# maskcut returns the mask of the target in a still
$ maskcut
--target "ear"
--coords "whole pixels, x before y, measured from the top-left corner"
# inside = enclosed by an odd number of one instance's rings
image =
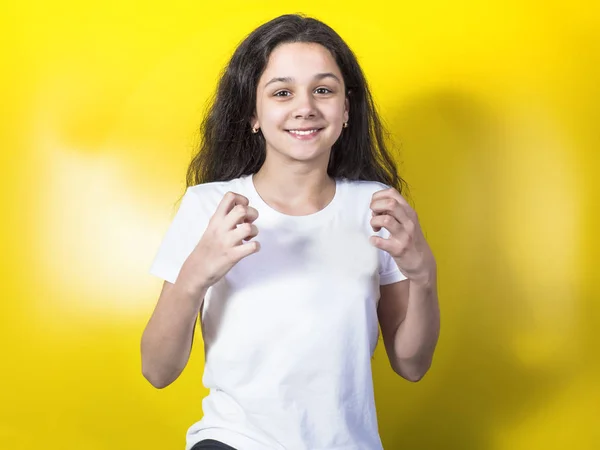
[[[345,100],[344,117],[344,122],[347,122],[349,119],[349,113],[350,105],[348,97],[347,96]]]
[[[250,119],[249,123],[251,128],[260,128],[258,120],[254,114]]]

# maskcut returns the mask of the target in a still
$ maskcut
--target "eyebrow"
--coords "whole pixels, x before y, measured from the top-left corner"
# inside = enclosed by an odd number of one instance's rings
[[[319,73],[314,76],[314,80],[320,80],[328,78],[334,78],[337,82],[341,84],[341,80],[334,74],[329,72],[327,73]],[[271,84],[276,82],[291,83],[295,80],[291,77],[275,77],[266,83],[264,87],[266,87]]]

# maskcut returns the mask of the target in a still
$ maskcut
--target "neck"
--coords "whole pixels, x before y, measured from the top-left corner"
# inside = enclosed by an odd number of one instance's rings
[[[296,212],[303,214],[319,211],[329,204],[334,197],[336,188],[335,181],[327,175],[326,167],[312,168],[304,164],[279,165],[275,169],[265,161],[260,170],[253,175],[254,186],[264,201],[280,209],[285,209],[291,212]]]

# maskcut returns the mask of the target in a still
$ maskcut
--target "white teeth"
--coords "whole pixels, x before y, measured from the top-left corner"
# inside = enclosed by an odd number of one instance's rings
[[[311,130],[302,131],[296,130],[289,130],[289,132],[298,135],[307,135],[312,134],[318,131],[318,129],[315,129]]]

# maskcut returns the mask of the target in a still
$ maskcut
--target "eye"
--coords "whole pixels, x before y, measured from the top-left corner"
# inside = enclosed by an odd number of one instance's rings
[[[285,97],[290,95],[291,93],[289,91],[285,90],[282,90],[275,93],[274,92],[274,96],[281,97]]]
[[[321,94],[329,94],[334,92],[329,89],[324,87],[320,87],[315,90],[316,93]]]

